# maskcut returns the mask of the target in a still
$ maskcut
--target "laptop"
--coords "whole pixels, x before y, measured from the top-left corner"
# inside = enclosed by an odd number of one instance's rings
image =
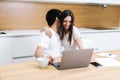
[[[76,68],[86,67],[89,66],[93,51],[93,49],[82,49],[78,50],[74,50],[64,51],[62,53],[62,57],[61,62],[54,62],[53,65],[55,67],[59,70],[69,69]]]

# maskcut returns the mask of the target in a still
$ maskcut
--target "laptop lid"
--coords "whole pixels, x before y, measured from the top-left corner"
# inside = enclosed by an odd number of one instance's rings
[[[93,51],[93,49],[82,49],[78,50],[73,50],[65,51],[62,53],[62,55],[63,53],[62,58],[60,63],[58,62],[53,65],[58,69],[62,70],[65,69],[78,68],[83,67],[87,67],[89,65]]]

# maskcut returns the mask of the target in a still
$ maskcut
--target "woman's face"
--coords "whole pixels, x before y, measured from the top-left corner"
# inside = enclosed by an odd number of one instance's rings
[[[64,30],[68,30],[71,24],[71,16],[68,16],[64,18],[63,23],[63,27],[66,29]]]

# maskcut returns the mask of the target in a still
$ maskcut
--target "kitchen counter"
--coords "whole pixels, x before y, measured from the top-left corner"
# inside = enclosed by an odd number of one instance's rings
[[[103,30],[95,29],[83,28],[79,28],[80,33],[100,33],[113,32],[120,32],[120,28],[108,29],[101,29]]]
[[[40,30],[12,30],[10,31],[0,31],[0,32],[4,32],[7,34],[0,34],[0,53],[1,51],[0,58],[0,65],[11,63],[22,61],[24,61],[30,59],[31,59],[34,54],[34,51],[36,47],[39,43],[40,35]],[[93,46],[94,50],[94,51],[98,52],[98,51],[115,50],[120,50],[120,42],[119,44],[120,36],[119,38],[120,34],[120,29],[104,30],[99,30],[84,28],[79,28],[80,34],[81,32],[83,39],[83,43],[85,47],[86,45],[86,48],[91,48],[91,44]]]
[[[10,37],[19,36],[23,36],[36,35],[40,35],[40,30],[12,30],[8,31],[0,31],[1,32],[7,33],[5,34],[0,34],[0,38],[2,36],[7,36],[5,37],[9,36],[8,37],[12,36]],[[84,34],[85,33],[99,33],[112,32],[120,32],[120,28],[112,29],[99,30],[95,29],[83,28],[79,28],[80,33]]]
[[[8,37],[12,36],[10,37],[19,36],[27,36],[31,35],[29,36],[34,35],[40,35],[40,30],[12,30],[8,31],[0,31],[0,32],[4,32],[6,34],[0,34],[0,38],[2,36]]]
[[[35,49],[38,44],[39,44],[40,34],[40,30],[14,30],[10,31],[0,31],[1,32],[7,33],[5,34],[0,34],[0,65],[8,64],[18,62],[31,60],[33,58]]]
[[[85,29],[83,28],[84,29],[79,29],[82,36],[83,42],[83,44],[89,45],[87,44],[92,43],[93,46],[94,44],[94,50],[98,52],[99,51],[114,50],[120,50],[120,45],[119,47],[120,43],[119,40],[120,42],[120,36],[119,38],[120,34],[120,28],[112,28],[99,30],[95,29],[87,29],[87,31],[85,27]]]

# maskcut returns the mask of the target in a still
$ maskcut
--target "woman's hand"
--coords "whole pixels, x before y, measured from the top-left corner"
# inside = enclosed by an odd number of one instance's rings
[[[52,34],[49,28],[47,28],[45,29],[45,33],[50,39],[52,36]]]
[[[40,32],[43,32],[44,31],[46,35],[50,38],[52,37],[52,34],[49,28],[50,27],[44,27],[43,30],[42,28]]]

